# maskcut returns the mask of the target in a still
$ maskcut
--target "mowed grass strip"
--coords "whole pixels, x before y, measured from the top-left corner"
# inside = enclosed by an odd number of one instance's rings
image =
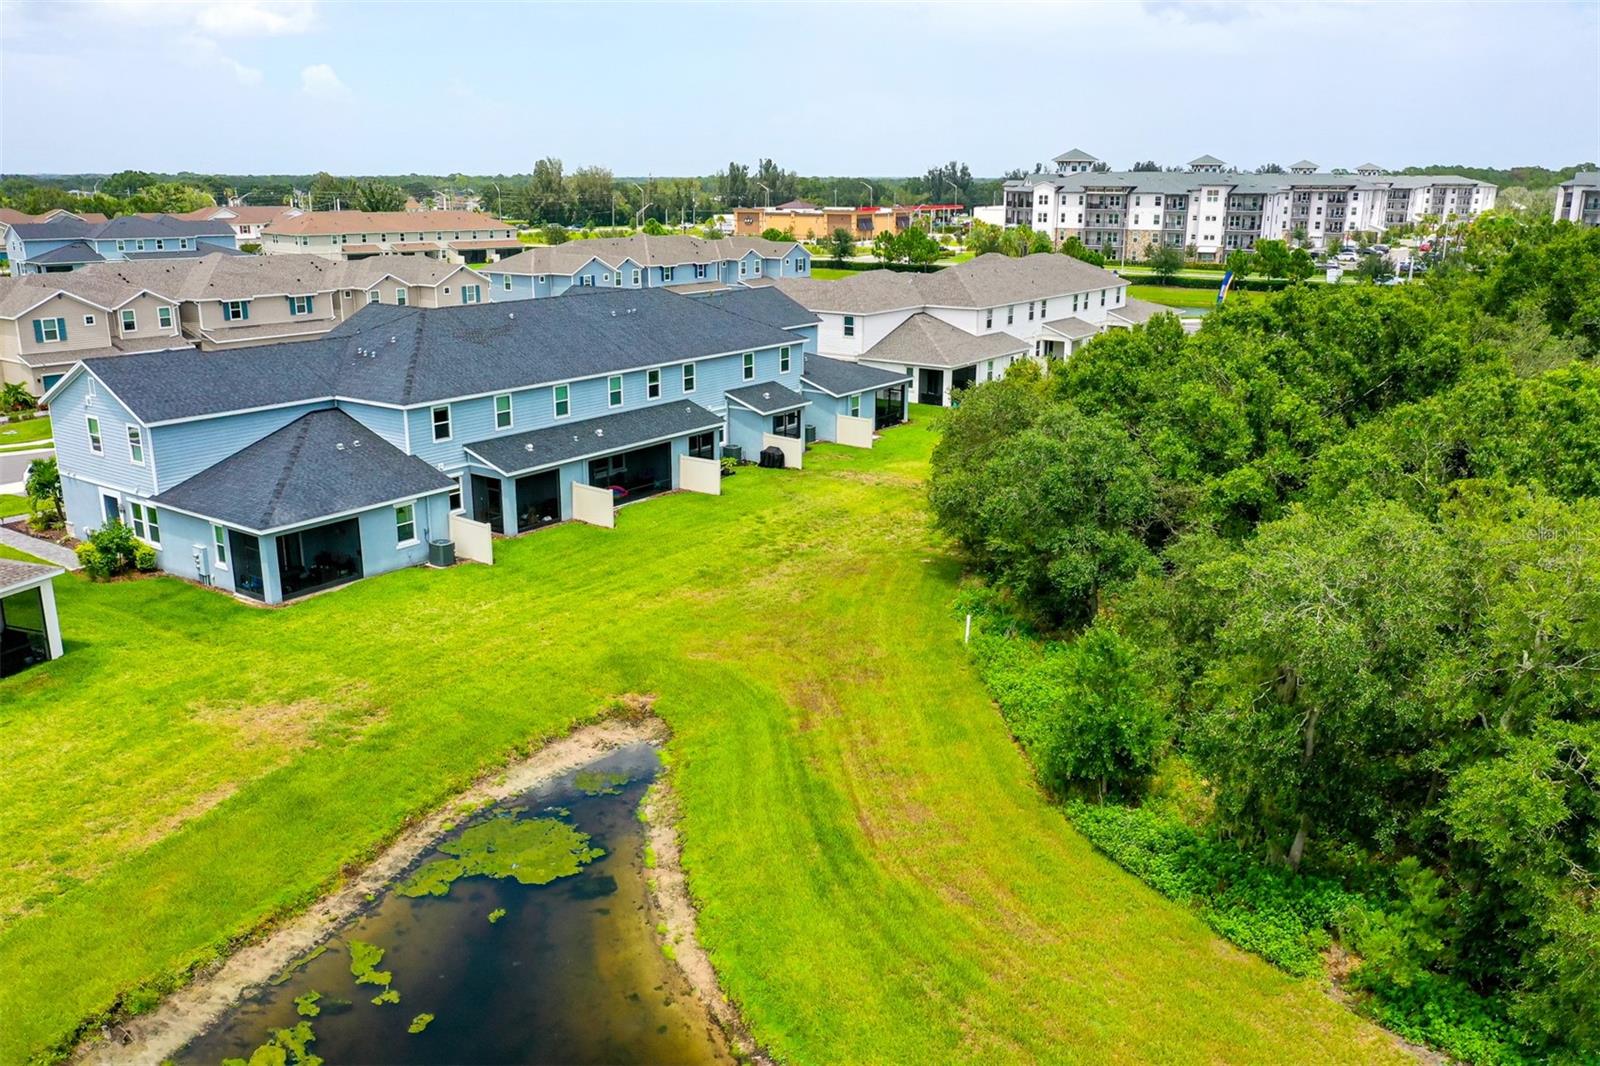
[[[1041,797],[967,663],[949,608],[958,568],[927,531],[923,481],[934,436],[922,411],[918,423],[888,432],[871,453],[819,446],[803,472],[741,470],[720,499],[681,494],[622,509],[614,532],[569,524],[497,545],[498,565],[388,574],[280,611],[256,610],[169,578],[94,586],[76,575],[56,581],[69,652],[62,661],[0,683],[0,739],[7,753],[0,798],[9,827],[0,851],[0,1062],[22,1061],[61,1042],[79,1022],[142,983],[217,956],[238,937],[308,903],[420,813],[439,806],[476,776],[587,719],[620,693],[651,692],[674,732],[672,780],[681,798],[686,861],[706,943],[725,985],[762,1041],[785,1061],[1372,1061],[1396,1056],[1387,1036],[1339,1007],[1313,982],[1293,980],[1220,942],[1187,911],[1158,898],[1093,851]]]

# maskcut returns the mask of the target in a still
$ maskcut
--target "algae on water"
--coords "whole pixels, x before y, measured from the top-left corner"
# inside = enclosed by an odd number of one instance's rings
[[[330,945],[324,943],[300,958],[292,962],[281,972],[270,980],[269,984],[276,986],[286,982],[299,970],[329,950]]]
[[[614,795],[619,794],[624,786],[632,779],[626,772],[615,771],[606,773],[586,769],[576,774],[574,780],[574,786],[589,796]]]
[[[496,908],[488,914],[488,920],[490,924],[495,924],[507,914],[506,908]]]
[[[419,1013],[412,1021],[408,1029],[408,1033],[413,1034],[417,1034],[423,1032],[434,1019],[435,1015],[428,1013]]]
[[[292,1027],[273,1029],[267,1043],[255,1049],[248,1060],[233,1058],[223,1060],[223,1066],[322,1066],[323,1060],[308,1050],[308,1045],[316,1039],[310,1021],[302,1021]]]
[[[375,1005],[379,1005],[397,1003],[400,1001],[400,993],[393,988],[389,988],[372,998],[371,1002]]]
[[[350,940],[349,945],[351,956],[350,970],[357,984],[370,984],[388,987],[392,979],[392,971],[376,971],[376,966],[385,953],[385,949],[364,941]]]
[[[317,1017],[321,1012],[321,1007],[317,1005],[322,996],[314,989],[305,994],[294,998],[293,1002],[299,1015],[303,1017],[312,1018]]]
[[[604,855],[603,849],[589,847],[590,836],[565,823],[547,818],[523,819],[499,817],[467,829],[459,837],[442,843],[438,849],[453,858],[436,860],[423,866],[395,890],[402,896],[416,897],[428,895],[445,896],[456,879],[472,876],[512,878],[525,885],[541,885],[579,872],[582,866]]]

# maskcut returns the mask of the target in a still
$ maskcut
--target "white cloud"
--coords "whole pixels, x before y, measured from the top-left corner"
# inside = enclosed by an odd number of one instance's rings
[[[312,28],[316,18],[315,4],[310,0],[243,0],[235,3],[201,5],[195,13],[199,27],[205,32],[220,36],[274,36],[304,34]]]
[[[304,68],[301,73],[301,90],[308,95],[323,99],[338,99],[348,96],[349,90],[330,65],[324,64],[317,64]]]

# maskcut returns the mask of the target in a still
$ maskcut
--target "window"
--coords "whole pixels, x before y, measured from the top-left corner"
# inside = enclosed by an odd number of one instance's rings
[[[753,353],[745,353],[743,357],[743,373],[742,375],[744,380],[752,380],[755,375],[755,357]]]
[[[64,319],[60,318],[34,319],[34,328],[36,340],[41,343],[52,343],[66,340],[66,332]]]
[[[741,278],[746,276],[747,270],[747,265],[745,261],[741,260],[739,264],[739,275]]]
[[[224,321],[249,320],[249,301],[226,301],[222,303],[223,317]]]
[[[620,407],[624,401],[623,378],[619,374],[608,377],[608,407]]]
[[[1100,306],[1104,307],[1106,303],[1106,290],[1102,289],[1100,292]]]
[[[699,280],[707,278],[707,272],[708,268],[706,264],[695,264],[695,278]]]
[[[985,320],[984,329],[992,329],[993,323],[993,309],[991,308],[985,310]]]
[[[660,397],[661,393],[661,375],[659,369],[652,369],[647,371],[646,375],[647,395],[647,399],[655,399]]]
[[[96,454],[103,454],[103,444],[100,427],[99,420],[90,415],[86,420],[89,444],[91,451]]]
[[[212,524],[215,564],[216,568],[223,570],[228,570],[228,544],[227,533],[223,526]]]
[[[452,435],[451,428],[451,414],[449,405],[433,407],[431,412],[432,426],[432,438],[436,443],[450,440]]]
[[[855,336],[855,320],[853,315],[845,315],[843,319],[843,334],[846,338]]]
[[[791,350],[790,346],[784,346],[780,348],[779,373],[785,373],[789,372],[791,365]]]
[[[494,414],[495,428],[499,430],[510,429],[513,424],[512,395],[508,394],[494,396]]]
[[[455,487],[450,492],[448,498],[448,508],[453,513],[464,512],[463,475],[458,475],[453,478]]]
[[[772,431],[774,435],[796,438],[800,438],[800,413],[797,409],[774,416],[772,420]]]
[[[805,272],[806,266],[806,262],[804,258],[797,257],[794,262],[794,270],[797,274]]]
[[[308,296],[300,296],[296,297],[289,297],[290,309],[291,316],[305,315],[310,313],[312,309],[312,297]]]
[[[503,275],[503,289],[506,291],[512,291],[513,285],[512,275],[508,274]]]
[[[126,252],[126,240],[116,240],[116,250],[119,252]]]
[[[1039,316],[1042,321],[1046,316],[1047,304],[1047,300],[1041,299],[1039,303]]]
[[[1079,295],[1075,293],[1073,296],[1072,310],[1075,314],[1079,309]]]
[[[755,260],[752,265],[754,276],[761,276],[762,272],[762,262],[759,260]]]
[[[94,326],[96,322],[96,317],[91,314],[83,315],[83,324],[88,327]]]
[[[553,413],[555,418],[564,418],[570,414],[570,386],[565,384],[553,386]]]
[[[682,391],[686,394],[693,393],[695,389],[695,363],[685,363],[682,368]]]
[[[461,302],[464,304],[476,304],[481,302],[481,286],[477,284],[461,286]]]
[[[142,445],[142,437],[140,427],[129,424],[126,428],[130,462],[136,465],[143,465],[144,461]]]
[[[641,279],[641,271],[637,268],[632,269],[632,283],[635,287],[639,286]]]
[[[135,502],[130,504],[131,523],[134,534],[139,538],[155,546],[160,547],[160,531],[158,515],[154,507]]]
[[[1013,324],[1014,320],[1014,305],[1008,305],[1006,317],[1006,324],[1009,325]]]
[[[622,272],[619,270],[614,273],[613,285],[616,287],[621,287],[622,283]]]
[[[859,394],[849,397],[848,412],[850,417],[860,417],[861,403],[861,398]]]
[[[416,543],[415,512],[415,504],[404,504],[395,507],[395,514],[397,547],[403,547]]]
[[[375,290],[369,290],[366,294],[366,302],[369,304],[377,303],[380,299],[380,295],[378,290],[374,289]]]
[[[1031,321],[1035,319],[1035,304],[1031,300],[1028,305],[1028,320]]]
[[[669,283],[673,280],[675,268],[672,266],[664,266],[661,268],[662,274],[662,282]]]
[[[403,306],[407,304],[407,290],[403,287],[397,287],[395,290],[395,301],[397,305]]]
[[[699,434],[691,435],[688,440],[688,454],[692,457],[708,459],[715,458],[715,432],[706,432]]]
[[[158,325],[163,329],[171,329],[173,321],[171,306],[160,306],[158,309]]]

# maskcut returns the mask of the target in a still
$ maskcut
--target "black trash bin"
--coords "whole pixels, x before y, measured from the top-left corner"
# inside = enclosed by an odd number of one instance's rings
[[[785,467],[785,458],[783,450],[776,446],[770,446],[762,449],[760,456],[760,466],[764,468],[775,468],[780,469]]]

